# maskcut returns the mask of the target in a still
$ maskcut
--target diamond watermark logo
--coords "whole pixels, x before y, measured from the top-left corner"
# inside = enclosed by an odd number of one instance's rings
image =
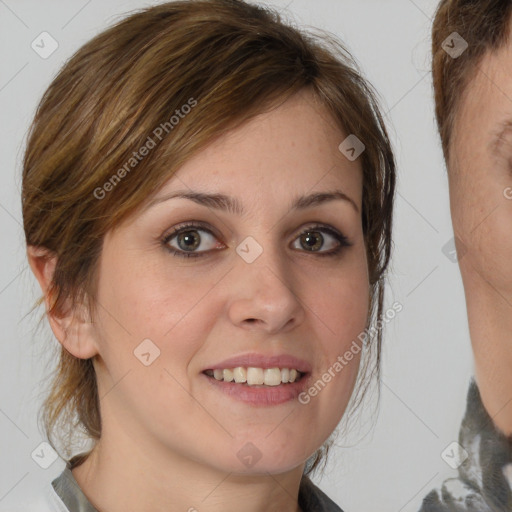
[[[160,355],[160,350],[156,344],[152,340],[148,339],[144,339],[135,349],[133,353],[145,366],[150,366]]]
[[[462,259],[466,253],[467,249],[465,245],[460,238],[454,237],[447,242],[442,248],[442,252],[452,263],[456,263]]]
[[[453,469],[458,469],[464,462],[469,456],[467,452],[459,443],[454,441],[450,445],[449,444],[441,454],[442,459]]]
[[[263,249],[259,243],[252,237],[248,236],[237,246],[236,251],[239,256],[247,263],[251,263],[255,261],[262,253]]]
[[[33,40],[31,44],[31,48],[43,59],[48,59],[58,48],[58,43],[47,31],[43,31]]]
[[[42,469],[46,469],[50,467],[57,459],[58,455],[55,450],[51,447],[49,443],[45,442],[41,442],[31,453],[31,457]]]
[[[467,41],[457,32],[453,32],[444,40],[442,44],[442,48],[451,58],[456,59],[461,56],[468,47]]]
[[[365,151],[365,146],[361,140],[355,135],[351,133],[338,147],[339,151],[350,161],[354,161]]]
[[[237,452],[237,456],[239,459],[246,467],[251,468],[262,458],[262,453],[252,442],[248,442]]]

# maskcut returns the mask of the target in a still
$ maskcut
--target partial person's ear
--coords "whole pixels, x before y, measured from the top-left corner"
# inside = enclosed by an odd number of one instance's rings
[[[82,304],[72,307],[70,300],[66,299],[64,306],[58,311],[49,312],[54,300],[50,295],[50,285],[52,281],[57,261],[57,256],[45,247],[27,246],[27,256],[29,264],[42,290],[48,319],[51,328],[58,341],[73,355],[78,358],[85,359],[95,356],[98,352],[94,336],[94,329],[88,308]]]

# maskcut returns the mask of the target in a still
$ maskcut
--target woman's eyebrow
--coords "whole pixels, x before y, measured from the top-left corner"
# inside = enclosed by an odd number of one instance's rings
[[[211,194],[185,190],[170,193],[154,199],[147,205],[146,210],[155,205],[175,198],[188,199],[206,207],[221,210],[238,215],[244,215],[245,211],[243,206],[238,199],[227,195],[217,193]],[[354,209],[359,214],[359,209],[356,203],[341,190],[334,190],[332,191],[318,192],[307,195],[300,196],[293,201],[289,208],[291,210],[301,210],[335,200],[342,200],[348,202]]]

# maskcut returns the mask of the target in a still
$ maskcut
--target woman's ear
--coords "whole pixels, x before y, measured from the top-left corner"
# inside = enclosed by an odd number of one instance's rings
[[[29,264],[43,292],[47,315],[50,326],[55,336],[68,352],[78,358],[87,359],[99,353],[94,335],[94,327],[87,307],[83,304],[72,306],[70,300],[66,299],[64,306],[57,311],[50,311],[54,300],[50,295],[50,289],[57,261],[56,255],[46,248],[28,245],[27,250],[27,256]]]

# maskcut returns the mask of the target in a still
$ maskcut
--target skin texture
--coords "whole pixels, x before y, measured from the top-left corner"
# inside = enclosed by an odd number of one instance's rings
[[[475,359],[476,377],[485,407],[499,429],[508,435],[512,434],[512,179],[512,79],[510,72],[512,65],[512,42],[495,52],[486,54],[477,67],[476,73],[466,88],[456,117],[449,164],[450,195],[452,219],[455,233],[458,238],[459,263],[464,284],[471,338]]]
[[[330,436],[344,413],[355,383],[359,362],[359,354],[306,406],[296,400],[275,406],[255,407],[232,399],[207,385],[202,370],[231,356],[254,352],[270,355],[286,353],[308,360],[312,367],[312,381],[316,381],[349,347],[366,325],[369,303],[368,269],[361,222],[362,170],[359,161],[349,162],[337,148],[346,137],[311,94],[304,90],[271,111],[260,115],[219,139],[186,163],[157,194],[158,199],[176,190],[219,192],[238,198],[247,212],[242,216],[205,207],[184,198],[161,201],[136,214],[106,236],[99,264],[98,313],[92,324],[80,309],[74,318],[49,318],[57,339],[76,357],[93,357],[101,398],[102,438],[88,460],[72,472],[95,508],[115,512],[129,509],[143,511],[196,510],[298,511],[297,496],[305,461]],[[204,221],[214,234],[200,231],[202,258],[175,257],[164,248],[163,237],[184,221]],[[308,249],[299,236],[316,221],[343,233],[352,244],[335,257],[322,257]],[[292,213],[288,205],[299,195],[341,189],[352,200],[335,200]],[[44,291],[53,266],[31,247],[28,259]],[[147,337],[160,348],[161,354],[150,366],[144,366],[133,354],[134,349]],[[237,246],[248,236],[252,236],[264,250],[250,265],[236,253]],[[252,442],[263,456],[251,469],[242,464],[236,453],[248,442]],[[318,251],[330,252],[339,244],[331,235],[322,233],[325,241]],[[176,237],[171,246],[180,247]]]

